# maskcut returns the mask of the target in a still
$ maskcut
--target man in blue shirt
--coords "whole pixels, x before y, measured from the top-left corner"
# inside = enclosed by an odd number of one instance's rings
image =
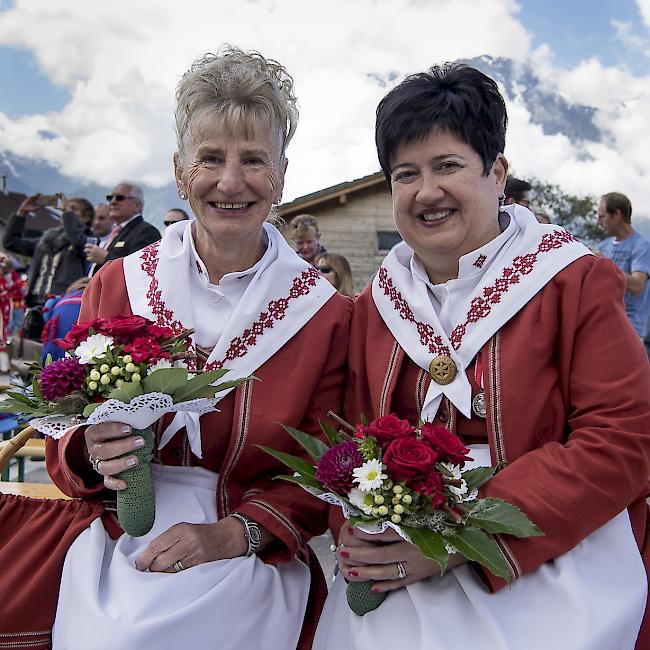
[[[599,246],[600,253],[614,262],[625,274],[627,285],[625,296],[625,305],[627,314],[636,331],[642,339],[646,336],[650,314],[650,255],[650,241],[634,230],[631,225],[632,206],[627,196],[615,191],[601,196],[598,205],[598,224],[608,236]]]

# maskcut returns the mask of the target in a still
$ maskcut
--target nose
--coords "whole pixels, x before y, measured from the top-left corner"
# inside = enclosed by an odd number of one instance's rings
[[[242,167],[238,162],[232,161],[226,161],[221,170],[217,183],[217,188],[227,195],[235,195],[241,191],[243,186],[243,171]]]
[[[440,183],[437,175],[425,170],[421,175],[419,181],[419,186],[416,193],[416,199],[418,202],[426,205],[434,203],[444,197],[444,190],[440,187]]]

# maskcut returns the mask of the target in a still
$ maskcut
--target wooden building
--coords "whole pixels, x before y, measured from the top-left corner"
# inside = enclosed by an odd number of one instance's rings
[[[291,202],[279,206],[278,212],[287,223],[300,214],[312,214],[318,221],[323,245],[331,252],[340,254],[347,258],[352,269],[355,291],[363,289],[373,276],[387,252],[400,238],[396,230],[393,218],[392,202],[383,173],[379,172],[352,181],[339,184],[298,198]]]

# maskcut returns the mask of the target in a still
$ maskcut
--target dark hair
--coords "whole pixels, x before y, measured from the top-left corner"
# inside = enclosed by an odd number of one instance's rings
[[[74,202],[78,204],[81,208],[82,213],[88,225],[94,218],[95,214],[95,210],[91,202],[85,198],[81,197],[71,197],[68,202]]]
[[[172,208],[167,211],[168,212],[175,212],[180,214],[183,218],[183,220],[189,220],[189,216],[187,212],[180,208]]]
[[[626,223],[631,223],[632,207],[629,198],[624,194],[616,192],[612,192],[605,194],[601,197],[605,203],[605,208],[607,213],[613,214],[617,209],[621,211],[623,219]]]
[[[383,98],[377,108],[375,137],[380,165],[390,187],[390,172],[391,160],[398,146],[424,139],[433,131],[448,132],[473,148],[482,160],[486,177],[498,154],[504,152],[507,121],[506,105],[495,81],[473,67],[460,63],[446,63],[434,66],[427,71],[409,76]]]
[[[511,198],[516,202],[520,201],[523,197],[524,193],[529,192],[532,188],[531,184],[523,180],[512,177],[508,177],[505,184],[504,193],[506,199]]]

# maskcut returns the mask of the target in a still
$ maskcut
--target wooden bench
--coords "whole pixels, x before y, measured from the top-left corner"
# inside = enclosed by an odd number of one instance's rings
[[[29,439],[25,444],[14,451],[12,458],[16,459],[18,467],[18,482],[24,482],[25,459],[30,458],[40,460],[45,460],[45,441],[42,439]],[[7,465],[3,468],[1,477],[3,481],[9,480],[9,462]],[[7,446],[12,444],[12,439],[0,441],[0,452]]]

